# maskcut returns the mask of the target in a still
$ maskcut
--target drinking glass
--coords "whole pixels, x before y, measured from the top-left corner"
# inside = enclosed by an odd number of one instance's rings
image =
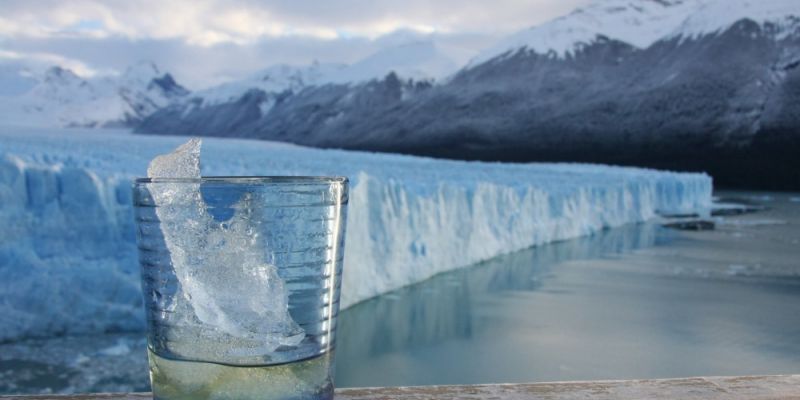
[[[348,187],[348,179],[341,177],[205,177],[198,179],[137,179],[133,186],[135,218],[146,316],[150,375],[154,398],[163,400],[184,399],[331,399],[333,395],[333,370],[336,324],[339,305]]]

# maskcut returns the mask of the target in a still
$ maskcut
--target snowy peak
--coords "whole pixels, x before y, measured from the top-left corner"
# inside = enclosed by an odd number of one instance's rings
[[[140,63],[129,68],[121,75],[84,79],[68,69],[57,66],[49,68],[37,79],[37,83],[29,90],[19,95],[0,99],[0,114],[6,122],[23,125],[68,126],[101,126],[128,125],[138,121],[174,100],[186,96],[189,92],[177,83],[170,74],[162,74],[153,63]]]
[[[768,28],[779,39],[792,34],[800,33],[800,3],[796,0],[706,0],[701,3],[683,22],[671,36],[675,37],[692,38],[719,33],[725,31],[736,23],[743,20],[751,20],[764,28]]]
[[[456,61],[459,49],[450,49],[439,45],[432,40],[419,38],[408,42],[394,37],[399,43],[379,51],[351,65],[315,62],[306,66],[278,65],[272,66],[245,79],[229,82],[194,93],[191,100],[184,103],[190,109],[194,109],[198,102],[194,99],[200,99],[200,106],[210,106],[237,100],[253,89],[264,91],[271,98],[287,91],[296,93],[307,87],[329,84],[359,84],[384,78],[393,72],[402,80],[427,81],[439,80],[457,71],[460,65]]]
[[[175,81],[171,74],[167,73],[160,77],[153,78],[147,86],[147,91],[159,91],[165,95],[163,96],[171,98],[186,96],[190,92]]]
[[[343,83],[351,82],[356,83],[376,79],[380,79],[393,72],[403,79],[411,79],[417,81],[424,81],[439,80],[455,72],[460,67],[452,55],[448,54],[448,50],[440,46],[432,40],[417,40],[383,49],[341,71],[338,76],[332,77],[332,81]]]
[[[585,27],[585,32],[594,36],[588,39],[578,37],[578,41],[573,42],[588,44],[595,40],[597,36],[604,36],[610,39],[621,41],[639,48],[646,48],[674,30],[703,0],[613,0],[594,3],[561,19],[560,24],[562,29],[575,32],[579,30],[574,25]]]
[[[322,73],[319,63],[314,63],[307,67],[296,67],[288,65],[277,65],[266,69],[257,74],[255,81],[266,91],[273,92],[287,90],[298,90],[303,87],[316,83]]]
[[[123,74],[116,78],[108,78],[111,85],[127,91],[152,92],[153,95],[169,99],[173,97],[178,97],[187,95],[189,91],[179,85],[169,73],[162,73],[154,63],[147,61],[142,61],[127,68]]]
[[[25,97],[32,98],[37,98],[59,103],[69,102],[77,98],[82,98],[94,96],[94,91],[87,81],[80,77],[70,70],[58,66],[54,66],[46,70],[39,81]]]
[[[480,64],[501,55],[508,55],[521,51],[527,51],[543,54],[551,54],[558,57],[565,57],[602,38],[621,41],[639,48],[645,48],[676,29],[690,11],[698,5],[701,0],[611,0],[597,2],[576,10],[569,14],[538,26],[524,30],[501,41],[496,45],[482,52],[470,62],[471,66]]]
[[[43,82],[53,85],[60,85],[64,86],[71,85],[82,82],[85,82],[80,77],[70,70],[57,66],[53,66],[45,71],[43,78]]]
[[[136,64],[129,66],[121,76],[121,80],[143,82],[147,82],[162,75],[158,68],[153,62],[143,61]]]
[[[282,64],[269,67],[245,79],[230,82],[196,92],[192,97],[202,99],[203,106],[208,106],[236,100],[249,91],[254,89],[273,94],[278,94],[287,91],[296,92],[306,87],[329,82],[330,77],[346,67],[340,64],[324,64],[314,61],[310,66],[294,66]]]
[[[494,46],[482,52],[471,61],[468,67],[480,64],[500,56],[509,56],[521,51],[549,54],[556,57],[567,57],[603,38],[620,41],[641,49],[647,48],[657,41],[675,37],[696,37],[721,32],[741,20],[750,19],[762,25],[771,24],[782,36],[798,31],[800,16],[800,1],[792,0],[600,0],[564,16],[507,37]]]

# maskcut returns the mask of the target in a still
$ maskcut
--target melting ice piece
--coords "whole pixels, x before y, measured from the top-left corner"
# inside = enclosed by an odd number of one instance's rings
[[[158,156],[151,161],[148,167],[147,174],[149,178],[200,178],[200,153],[202,142],[199,138],[193,138],[181,145],[171,153]]]
[[[176,275],[180,284],[180,296],[191,308],[204,333],[219,332],[245,341],[219,337],[224,341],[243,344],[242,348],[230,348],[223,353],[230,357],[244,357],[270,353],[281,345],[296,346],[304,337],[304,331],[292,318],[288,311],[288,293],[276,267],[265,262],[263,249],[259,249],[258,233],[252,226],[252,196],[246,193],[234,207],[236,213],[224,224],[217,221],[209,213],[200,191],[200,183],[184,183],[152,184],[150,191],[157,206],[156,211]],[[200,178],[200,139],[192,139],[171,153],[156,157],[148,166],[148,177],[153,178]],[[181,322],[191,325],[191,318]]]

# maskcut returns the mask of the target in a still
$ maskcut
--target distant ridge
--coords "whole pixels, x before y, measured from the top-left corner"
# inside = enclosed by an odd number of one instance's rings
[[[0,116],[6,124],[37,126],[88,127],[132,126],[159,109],[187,95],[189,91],[177,83],[169,73],[162,73],[152,62],[141,62],[130,67],[119,76],[107,76],[86,79],[65,68],[54,66],[39,76],[28,76],[35,82],[29,90],[12,97],[0,97]]]
[[[138,132],[246,137],[285,141],[306,145],[428,155],[449,158],[512,161],[583,161],[648,166],[679,170],[708,170],[720,185],[778,189],[800,189],[800,90],[800,3],[792,0],[615,0],[598,2],[544,24],[515,34],[475,57],[468,65],[445,78],[418,81],[390,71],[383,77],[366,81],[309,85],[277,95],[260,90],[250,91],[230,101],[192,110],[173,105],[151,115],[139,125]]]

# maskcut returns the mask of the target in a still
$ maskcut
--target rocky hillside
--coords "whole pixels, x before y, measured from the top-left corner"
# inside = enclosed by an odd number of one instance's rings
[[[415,80],[393,72],[380,79],[354,83],[329,83],[290,88],[277,94],[254,88],[233,99],[189,112],[183,107],[168,107],[149,116],[139,127],[140,132],[248,137],[287,141],[307,145],[419,154],[453,158],[513,161],[584,161],[709,171],[719,184],[769,188],[800,188],[800,102],[800,6],[795,0],[616,0],[601,2],[513,36],[488,49],[446,80]]]

